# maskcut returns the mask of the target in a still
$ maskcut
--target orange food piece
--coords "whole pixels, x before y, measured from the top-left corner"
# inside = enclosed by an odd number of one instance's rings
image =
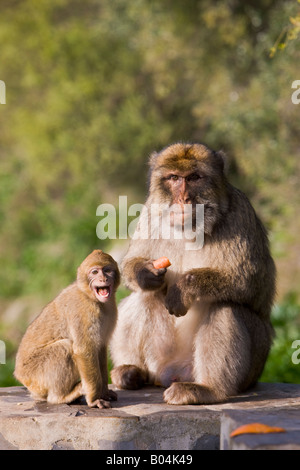
[[[231,431],[230,437],[234,437],[238,435],[245,434],[258,434],[286,432],[285,428],[271,426],[261,423],[250,423],[241,426],[236,429],[232,432]]]
[[[169,267],[171,264],[168,258],[166,257],[161,257],[154,261],[153,260],[153,264],[154,268],[158,269],[165,268]]]

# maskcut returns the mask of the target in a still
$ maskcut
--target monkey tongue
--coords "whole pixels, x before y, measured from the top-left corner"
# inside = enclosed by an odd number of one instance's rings
[[[110,291],[109,287],[100,287],[98,290],[99,295],[101,295],[103,297],[109,297],[110,293]]]
[[[109,300],[111,291],[109,286],[100,286],[95,288],[95,293],[97,300],[103,303]]]

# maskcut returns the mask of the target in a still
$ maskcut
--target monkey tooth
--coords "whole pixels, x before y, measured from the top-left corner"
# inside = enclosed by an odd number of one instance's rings
[[[100,294],[101,295],[105,297],[109,296],[109,287],[105,287],[103,288],[99,288],[98,291]]]
[[[110,296],[110,286],[96,286],[95,289],[96,295],[98,299],[103,301],[103,299],[108,299]]]

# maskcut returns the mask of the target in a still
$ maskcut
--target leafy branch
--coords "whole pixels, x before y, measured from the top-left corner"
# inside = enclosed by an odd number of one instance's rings
[[[290,24],[284,27],[281,32],[274,44],[270,50],[270,58],[273,58],[278,50],[281,50],[285,48],[289,42],[297,39],[300,32],[300,8],[297,15],[289,18]],[[297,0],[299,4],[300,0]]]

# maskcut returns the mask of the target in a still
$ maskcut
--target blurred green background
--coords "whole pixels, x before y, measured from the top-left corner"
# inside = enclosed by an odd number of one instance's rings
[[[119,259],[125,247],[117,240],[110,242],[99,240],[96,235],[96,207],[102,203],[118,204],[118,195],[128,195],[128,204],[145,201],[147,177],[147,158],[149,153],[176,141],[197,141],[227,152],[230,164],[229,174],[232,182],[246,193],[269,230],[272,250],[278,269],[278,294],[272,320],[277,334],[262,380],[300,383],[300,366],[292,363],[292,341],[300,338],[299,268],[300,264],[300,219],[298,213],[300,198],[300,143],[299,138],[300,106],[291,102],[293,80],[299,79],[300,40],[291,36],[292,19],[299,21],[299,3],[295,0],[214,1],[210,0],[113,0],[1,0],[0,31],[0,79],[6,83],[6,105],[0,105],[0,339],[6,343],[6,364],[0,364],[0,386],[15,384],[12,374],[16,349],[28,324],[46,303],[75,278],[77,266],[92,249],[100,246]],[[124,287],[118,294],[119,298],[126,294]]]

